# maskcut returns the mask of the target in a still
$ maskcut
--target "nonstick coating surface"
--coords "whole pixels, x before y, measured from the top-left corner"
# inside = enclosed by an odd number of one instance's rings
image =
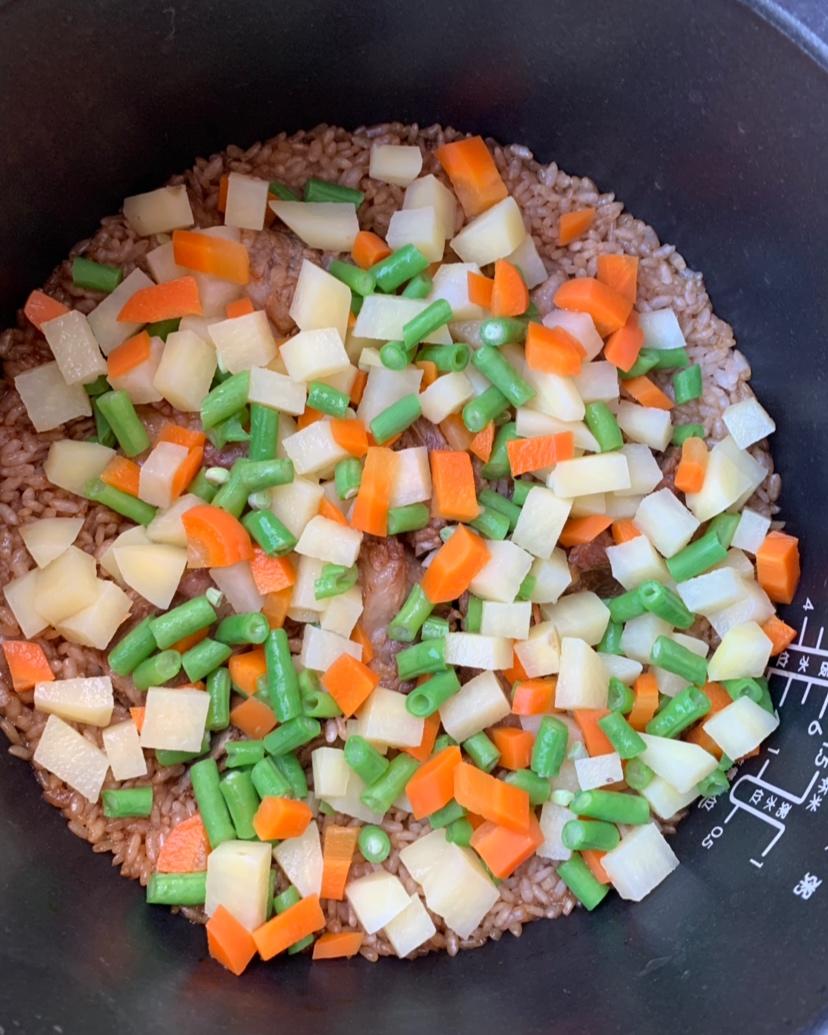
[[[351,126],[393,118],[447,123],[531,146],[539,158],[597,179],[704,271],[717,312],[731,323],[753,367],[756,391],[781,424],[773,449],[785,479],[783,515],[804,540],[805,575],[799,599],[787,614],[811,649],[791,652],[787,674],[773,678],[777,699],[785,693],[782,730],[744,772],[756,774],[710,812],[696,808],[673,842],[683,864],[664,886],[638,907],[614,899],[595,914],[530,925],[523,935],[450,960],[270,964],[235,980],[205,958],[203,932],[143,902],[143,893],[67,832],[59,814],[42,804],[29,768],[3,754],[0,764],[0,962],[0,1031],[79,1033],[343,1032],[563,1033],[823,1030],[828,1014],[825,924],[828,919],[828,834],[819,786],[826,772],[828,670],[817,651],[828,615],[824,535],[824,335],[828,326],[826,169],[828,80],[824,69],[755,13],[732,0],[514,1],[472,0],[396,3],[156,0],[19,1],[0,5],[2,128],[0,215],[0,309],[7,317],[64,252],[127,194],[152,187],[202,153],[325,120]]]

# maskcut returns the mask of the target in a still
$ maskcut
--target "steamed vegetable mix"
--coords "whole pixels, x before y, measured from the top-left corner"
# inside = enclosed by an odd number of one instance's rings
[[[551,312],[541,317],[529,295],[548,273],[483,139],[476,137],[443,144],[427,176],[418,147],[375,144],[370,176],[406,189],[384,239],[360,223],[365,195],[354,187],[313,179],[295,189],[231,171],[221,185],[225,227],[196,229],[184,187],[168,187],[126,200],[125,216],[142,235],[173,235],[147,255],[155,280],[79,257],[71,268],[76,286],[105,296],[88,317],[37,292],[26,311],[52,348],[56,362],[18,376],[18,389],[38,432],[96,411],[96,436],[51,440],[44,471],[51,484],[91,501],[120,531],[87,553],[79,517],[35,518],[20,531],[34,566],[3,589],[22,636],[2,644],[13,687],[48,717],[33,759],[116,820],[157,820],[149,764],[187,767],[197,813],[170,828],[147,890],[150,903],[204,906],[210,955],[237,974],[254,958],[313,949],[314,958],[351,955],[377,931],[404,957],[432,939],[435,914],[461,939],[469,938],[498,899],[498,886],[535,855],[551,864],[573,896],[591,911],[614,888],[624,899],[643,899],[679,864],[659,828],[697,797],[726,791],[731,764],[754,752],[779,724],[763,674],[794,634],[773,609],[792,600],[799,577],[798,541],[749,504],[767,471],[749,450],[775,427],[752,397],[724,411],[725,437],[713,441],[696,418],[705,380],[672,309],[636,312],[638,259],[602,253],[595,275],[561,280]],[[308,246],[335,254],[325,267],[303,260],[289,310],[297,331],[278,343],[266,311],[242,295],[252,268],[241,230],[258,231],[275,218]],[[125,718],[108,674],[56,679],[54,637],[108,653],[108,667],[140,703]],[[591,207],[561,214],[559,247],[588,232],[598,214]],[[347,901],[359,929],[324,933],[326,900]],[[396,832],[408,813],[428,831],[398,843]],[[580,574],[603,567],[606,598],[590,591]],[[149,421],[145,406],[163,401],[174,418]],[[146,602],[149,618],[130,620],[136,597]],[[383,865],[402,846],[394,873]]]

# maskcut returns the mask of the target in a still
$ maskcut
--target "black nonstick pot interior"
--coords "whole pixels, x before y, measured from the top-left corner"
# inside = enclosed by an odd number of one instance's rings
[[[210,0],[20,0],[0,5],[0,127],[0,310],[5,320],[71,245],[128,194],[156,186],[199,154],[327,120],[349,126],[389,119],[444,123],[530,146],[539,158],[596,178],[703,270],[717,312],[734,326],[760,396],[780,424],[773,448],[784,477],[783,516],[803,539],[805,572],[799,596],[785,618],[803,632],[772,680],[784,725],[761,756],[748,764],[727,798],[695,807],[674,841],[683,865],[656,893],[635,907],[614,898],[593,914],[529,926],[524,934],[458,957],[380,963],[276,961],[235,979],[205,958],[203,931],[143,902],[143,891],[69,834],[61,817],[43,804],[28,768],[4,754],[0,763],[0,1031],[77,1033],[356,1032],[548,1033],[553,1032],[810,1032],[828,1023],[825,923],[828,918],[828,649],[822,652],[822,623],[828,623],[824,403],[828,206],[826,200],[828,77],[817,52],[807,53],[754,10],[733,0],[538,0],[304,1]]]

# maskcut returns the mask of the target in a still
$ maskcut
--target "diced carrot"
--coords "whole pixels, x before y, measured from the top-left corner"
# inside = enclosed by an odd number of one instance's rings
[[[658,708],[659,698],[658,684],[654,673],[648,671],[643,673],[635,680],[634,687],[635,699],[632,709],[627,717],[628,722],[636,730],[643,730],[655,714]]]
[[[333,697],[345,717],[350,717],[358,710],[379,683],[379,676],[366,665],[349,654],[343,652],[321,676],[322,685]]]
[[[291,604],[293,592],[293,587],[287,587],[281,590],[269,592],[263,595],[262,612],[268,620],[271,629],[282,628]]]
[[[642,533],[631,519],[618,519],[612,523],[611,530],[614,542],[617,546],[641,535]]]
[[[495,264],[493,288],[491,298],[491,310],[494,317],[514,317],[522,315],[529,306],[529,295],[527,286],[518,268],[506,259],[498,259]]]
[[[123,376],[149,359],[151,351],[151,340],[147,331],[143,330],[112,350],[107,359],[107,377],[112,380]]]
[[[184,637],[173,644],[170,649],[175,650],[182,654],[204,640],[209,634],[209,628],[204,628]]]
[[[513,439],[507,442],[507,451],[512,477],[517,477],[525,473],[541,470],[552,466],[559,461],[574,458],[574,436],[572,432],[562,432],[557,434],[544,435],[521,439]]]
[[[239,729],[248,737],[255,740],[261,739],[277,726],[277,720],[275,714],[263,701],[254,697],[250,697],[231,709],[230,714],[231,723]]]
[[[607,286],[594,278],[583,277],[570,279],[559,287],[554,297],[554,304],[562,309],[587,313],[592,317],[598,331],[604,338],[624,326],[632,310],[632,301]]]
[[[253,936],[223,905],[219,905],[207,922],[206,929],[209,955],[227,969],[237,976],[242,974],[256,953],[256,943]]]
[[[225,312],[225,317],[229,319],[249,314],[255,311],[252,301],[246,297],[226,303]]]
[[[318,514],[336,523],[348,527],[348,521],[340,509],[326,497],[324,495],[320,501]]]
[[[227,196],[229,185],[229,178],[228,174],[222,174],[220,178],[218,195],[217,200],[217,210],[222,213],[224,213],[226,209]]]
[[[361,483],[351,513],[351,524],[353,528],[377,536],[385,536],[387,532],[387,519],[396,468],[396,459],[393,451],[386,447],[370,446],[366,454]]]
[[[315,894],[304,898],[253,931],[252,935],[261,958],[267,960],[288,948],[295,943],[326,926],[326,919],[319,902],[319,896]]]
[[[503,676],[510,684],[514,684],[518,682],[527,680],[528,676],[516,653],[513,658],[513,664],[510,668],[503,671]]]
[[[181,520],[187,537],[188,568],[213,567],[228,567],[241,561],[252,559],[252,544],[249,534],[237,519],[223,509],[203,503],[183,513]]]
[[[391,248],[375,233],[361,229],[354,240],[351,255],[356,265],[363,269],[367,269],[391,254]]]
[[[439,712],[436,712],[424,719],[423,733],[420,745],[416,747],[404,747],[402,750],[409,754],[420,762],[424,762],[430,757],[441,725]]]
[[[549,328],[540,323],[530,322],[527,329],[525,348],[526,363],[529,369],[545,373],[551,373],[561,376],[575,376],[580,373],[587,354],[576,337],[562,327]]]
[[[365,456],[369,447],[369,441],[367,431],[362,421],[357,419],[333,419],[330,421],[331,433],[336,443],[350,454],[358,458]]]
[[[597,258],[597,266],[596,279],[628,299],[634,304],[637,296],[637,284],[639,260],[636,256],[621,254],[599,254]]]
[[[2,647],[12,680],[13,689],[17,692],[32,690],[37,683],[53,681],[55,678],[42,647],[38,643],[22,640],[4,640]]]
[[[248,697],[252,697],[257,691],[257,681],[267,672],[264,648],[259,646],[244,652],[231,655],[228,662],[229,673],[234,687],[238,692]]]
[[[674,401],[668,396],[646,375],[641,376],[621,381],[622,389],[632,398],[643,406],[671,411],[675,405]]]
[[[361,623],[357,622],[350,637],[351,641],[361,645],[363,652],[363,662],[367,665],[373,660],[374,654],[373,644],[364,629]]]
[[[301,430],[318,421],[324,419],[325,415],[312,407],[307,406],[297,420],[297,430]]]
[[[466,428],[460,415],[458,414],[451,414],[438,425],[441,431],[448,444],[452,449],[461,451],[469,449],[473,436]]]
[[[531,812],[528,793],[520,788],[500,780],[465,762],[461,762],[454,768],[454,796],[460,805],[494,823],[522,833],[528,832]]]
[[[204,451],[202,445],[191,449],[176,470],[171,483],[171,494],[173,499],[177,499],[193,481],[200,469],[203,461]]]
[[[598,724],[598,720],[609,714],[609,709],[573,709],[573,715],[583,735],[583,740],[589,755],[593,756],[612,753],[614,749],[611,743]]]
[[[121,491],[137,497],[139,490],[140,468],[135,461],[116,453],[101,473],[100,480]]]
[[[39,290],[31,291],[24,307],[24,315],[39,331],[45,322],[56,318],[69,312],[69,308],[57,300]]]
[[[494,441],[494,421],[489,421],[485,428],[476,434],[470,443],[468,448],[472,453],[485,463],[490,459]]]
[[[429,453],[432,483],[432,508],[435,515],[448,521],[470,521],[475,519],[481,511],[477,501],[473,470],[469,454],[464,451],[434,450]]]
[[[318,960],[338,958],[351,958],[359,952],[364,940],[364,933],[359,931],[342,931],[338,932],[326,932],[316,939],[313,947],[312,960]]]
[[[188,275],[173,280],[141,289],[130,298],[121,309],[117,319],[122,322],[149,323],[191,315],[202,315],[202,309],[197,282],[193,276]],[[206,238],[210,240],[220,240],[216,238]]]
[[[468,587],[473,579],[487,565],[490,555],[489,550],[482,538],[472,532],[464,525],[460,525],[448,541],[438,550],[421,581],[421,588],[430,601],[434,604],[456,600]]]
[[[633,311],[624,325],[609,336],[604,348],[604,358],[623,372],[629,371],[637,360],[644,341],[644,335],[638,323],[636,315]]]
[[[129,707],[130,714],[138,732],[140,733],[142,729],[145,716],[145,706],[138,707]]]
[[[531,732],[517,727],[497,727],[489,731],[490,737],[500,752],[499,765],[509,770],[517,770],[529,767],[534,738]]]
[[[289,557],[271,557],[257,546],[253,547],[253,557],[250,563],[253,580],[259,593],[266,594],[282,590],[294,586],[296,577],[294,567]]]
[[[320,898],[343,901],[348,876],[358,837],[358,828],[329,824],[325,829],[323,839],[323,866]]]
[[[175,825],[166,836],[159,851],[156,863],[156,872],[201,872],[206,870],[207,856],[210,850],[205,828],[199,813],[195,814]]]
[[[183,446],[188,449],[196,448],[205,444],[206,436],[203,431],[195,430],[185,426],[168,422],[163,425],[157,437],[157,442],[168,442]]]
[[[362,370],[357,370],[351,389],[349,400],[355,408],[361,401],[367,381],[368,375],[366,371]]]
[[[772,644],[771,655],[776,656],[786,649],[794,640],[797,634],[795,629],[788,625],[776,615],[772,615],[761,627],[766,636],[770,639]]]
[[[593,849],[581,850],[581,855],[597,881],[602,884],[610,884],[610,879],[603,866],[601,861],[606,852]]]
[[[771,531],[767,536],[756,554],[757,581],[774,602],[790,604],[793,600],[800,578],[799,539],[781,531]]]
[[[249,252],[243,243],[184,229],[175,229],[172,236],[174,259],[177,264],[185,268],[222,279],[238,285],[247,284],[250,278],[249,267]]]
[[[467,275],[467,292],[470,303],[477,305],[485,309],[490,310],[492,305],[492,295],[494,287],[494,281],[490,278],[480,273],[469,271]]]
[[[530,814],[527,832],[518,832],[488,820],[477,826],[472,835],[470,843],[494,876],[502,880],[511,876],[518,867],[532,856],[545,840],[539,824],[534,814]]]
[[[461,751],[459,746],[453,745],[447,747],[421,765],[406,784],[405,792],[411,805],[414,818],[418,820],[425,818],[444,806],[454,797],[454,771],[461,761]]]
[[[576,517],[570,517],[566,522],[559,538],[559,544],[567,548],[592,542],[612,524],[612,517],[605,515],[587,515]]]
[[[676,488],[685,493],[698,493],[703,489],[710,454],[703,439],[692,436],[684,441],[681,448],[681,458],[675,472],[674,481]]]
[[[523,679],[515,684],[512,695],[511,710],[513,714],[524,715],[546,714],[552,710],[557,681],[553,676],[547,678]]]
[[[585,208],[561,214],[559,218],[558,241],[559,246],[565,246],[584,234],[593,225],[596,214],[596,209],[592,207]]]
[[[430,360],[417,360],[415,366],[423,371],[423,376],[421,384],[421,391],[433,384],[439,375],[436,363]]]
[[[268,796],[262,799],[251,823],[260,841],[280,840],[301,836],[313,818],[313,813],[306,802],[284,797]]]
[[[434,154],[448,176],[467,217],[472,218],[508,196],[508,191],[491,154],[483,139],[479,135],[442,145]]]

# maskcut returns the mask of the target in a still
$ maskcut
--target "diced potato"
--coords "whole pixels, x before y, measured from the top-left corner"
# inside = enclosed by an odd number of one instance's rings
[[[616,497],[642,496],[652,492],[661,481],[664,476],[650,448],[646,445],[638,443],[627,443],[617,452],[626,458],[630,476],[630,484],[628,488],[616,490]]]
[[[598,515],[605,516],[606,512],[607,493],[598,493],[586,496],[576,497],[572,502],[572,507],[571,514],[573,517]]]
[[[627,621],[624,626],[621,641],[621,648],[626,656],[644,664],[650,664],[650,654],[656,639],[661,635],[669,636],[672,631],[670,624],[656,615],[646,613]]]
[[[635,442],[644,444],[652,449],[664,451],[670,443],[672,432],[672,423],[669,411],[661,409],[642,406],[622,400],[618,407],[616,418],[619,426],[625,437]]]
[[[310,520],[303,531],[296,546],[296,552],[330,563],[349,567],[356,563],[363,537],[361,532],[324,517],[317,515]]]
[[[760,625],[764,623],[775,611],[774,607],[764,590],[754,581],[743,580],[743,595],[737,601],[721,610],[712,611],[706,616],[718,635],[723,638],[730,630],[747,622],[754,622]]]
[[[181,318],[179,325],[179,331],[191,331],[208,343],[212,343],[209,332],[210,327],[224,318],[224,314],[219,317],[209,317],[191,315]]]
[[[146,532],[144,526],[136,525],[119,534],[106,549],[99,559],[100,566],[111,576],[119,582],[124,583],[122,575],[115,559],[114,551],[116,547],[131,545],[149,545],[151,541]],[[199,499],[199,503],[204,502]]]
[[[513,653],[511,641],[501,636],[487,636],[471,633],[458,632],[446,634],[445,658],[447,663],[472,668],[499,670],[510,668],[513,663]]]
[[[707,720],[703,726],[704,730],[730,758],[739,759],[755,750],[779,725],[778,715],[770,713],[747,696],[742,696]]]
[[[379,824],[383,821],[383,816],[370,810],[361,800],[361,796],[367,786],[356,773],[351,770],[346,793],[341,796],[329,796],[326,801],[335,811],[367,823]],[[378,750],[382,750],[378,745],[374,745]]]
[[[640,733],[646,744],[646,750],[638,757],[680,793],[688,792],[715,769],[718,763],[715,757],[696,744],[686,741]]]
[[[114,705],[113,690],[111,680],[107,675],[101,677],[73,678],[37,683],[34,690],[34,707],[39,711],[57,715],[67,721],[103,727],[109,725]]]
[[[105,750],[113,776],[116,780],[126,780],[147,775],[147,763],[141,747],[139,734],[135,723],[130,719],[111,726],[103,730],[102,737]]]
[[[211,917],[220,905],[229,911],[242,926],[251,931],[260,926],[266,920],[271,860],[271,847],[268,843],[231,840],[219,845],[208,854],[207,863],[205,913]]]
[[[447,239],[454,234],[457,204],[454,194],[440,181],[433,175],[429,174],[412,181],[406,188],[403,204],[404,209],[432,207],[436,210],[443,238]]]
[[[432,485],[427,446],[419,446],[395,450],[395,467],[390,504],[391,508],[431,500]]]
[[[524,366],[520,373],[534,389],[536,394],[529,402],[528,406],[560,421],[569,423],[582,421],[585,413],[585,406],[573,379],[555,374],[542,372]]]
[[[97,584],[97,594],[94,600],[84,608],[57,623],[56,629],[65,639],[78,644],[102,650],[107,648],[117,630],[130,613],[132,602],[126,593],[115,583],[98,579]]]
[[[541,858],[557,861],[567,861],[571,856],[571,850],[565,847],[562,838],[562,831],[566,823],[577,818],[569,809],[550,801],[545,803],[542,807],[539,820],[539,824],[545,840],[536,850],[536,854]]]
[[[386,341],[403,339],[403,326],[429,306],[428,300],[409,299],[402,296],[376,294],[366,297],[353,329],[355,335],[364,339]],[[447,326],[443,325],[423,339],[425,343],[438,344],[451,344],[451,337]]]
[[[298,382],[307,382],[338,373],[350,367],[350,362],[339,332],[335,327],[315,330],[302,331],[282,344],[280,354],[291,379]]]
[[[297,621],[305,621],[314,622],[318,620],[319,616],[325,609],[326,600],[317,600],[315,593],[315,582],[321,575],[323,562],[304,556],[298,556],[296,567],[296,580],[292,590],[291,605],[287,615]]]
[[[335,328],[343,342],[348,330],[348,319],[350,312],[351,292],[348,286],[317,265],[305,259],[302,265],[290,307],[289,314],[301,331],[308,331],[329,328]],[[309,378],[297,378],[304,381]]]
[[[256,586],[252,574],[249,561],[240,561],[233,565],[220,568],[209,568],[210,577],[225,597],[227,602],[236,613],[245,613],[261,611],[264,603],[263,599]]]
[[[762,676],[767,666],[772,648],[772,643],[755,621],[749,621],[728,630],[710,660],[708,668],[709,679],[713,681]]]
[[[602,654],[602,660],[607,671],[609,679],[616,678],[626,685],[631,686],[643,670],[643,665],[636,660],[618,655]]]
[[[141,734],[141,747],[192,752],[199,750],[202,742],[210,699],[208,694],[202,690],[186,688],[150,687],[145,698],[145,711]]]
[[[686,342],[678,322],[675,312],[670,308],[637,314],[640,329],[644,332],[643,348],[662,349],[686,348]]]
[[[442,704],[439,711],[442,724],[447,733],[457,741],[462,742],[479,731],[495,724],[510,714],[510,705],[493,671],[484,671],[462,685],[460,690]]]
[[[294,381],[289,377],[266,368],[254,367],[250,369],[250,383],[248,398],[251,403],[257,403],[293,415],[300,415],[304,412],[307,396],[307,388],[305,384]]]
[[[434,936],[436,929],[428,913],[417,894],[411,894],[409,901],[409,905],[400,913],[384,926],[384,932],[399,958],[404,958]]]
[[[498,890],[486,873],[473,851],[455,844],[449,844],[446,849],[441,866],[433,869],[426,875],[423,885],[426,901],[429,909],[442,916],[447,926],[462,938],[468,937],[477,927],[499,897]]]
[[[474,393],[471,383],[466,375],[461,372],[451,372],[438,377],[419,397],[423,416],[433,424],[438,424],[451,414],[459,411],[466,402],[473,397]]]
[[[94,601],[97,595],[96,563],[94,557],[75,547],[71,546],[41,571],[37,583],[33,602],[37,610],[49,623],[54,625],[86,607]]]
[[[297,889],[303,897],[320,893],[322,880],[323,860],[319,829],[316,822],[310,822],[301,836],[284,840],[273,849],[273,856],[290,881]]]
[[[627,459],[620,451],[562,461],[556,464],[548,480],[548,486],[558,498],[565,499],[600,492],[611,492],[630,488],[631,482]]]
[[[557,673],[560,665],[560,636],[553,622],[541,622],[532,627],[527,638],[514,644],[514,652],[529,678],[535,678]]]
[[[161,508],[169,507],[172,502],[174,478],[180,466],[188,457],[188,449],[184,446],[160,440],[153,448],[140,468],[138,496],[141,500]]]
[[[225,318],[227,305],[241,297],[242,289],[238,284],[202,273],[196,272],[192,274],[196,280],[204,318],[208,318],[217,322]],[[213,229],[231,229],[222,227]]]
[[[450,304],[454,320],[481,320],[485,318],[486,312],[482,307],[474,304],[469,300],[468,287],[468,276],[470,272],[479,273],[479,267],[473,263],[445,263],[439,267],[433,278],[433,286],[426,300],[430,303],[442,298]]]
[[[530,290],[544,282],[548,275],[546,268],[531,234],[527,233],[526,237],[517,248],[506,257],[508,261],[518,268],[527,286]]]
[[[485,636],[500,637],[521,640],[528,638],[532,612],[532,607],[530,601],[522,601],[513,603],[491,602],[484,601],[482,605],[481,624],[480,633]]]
[[[516,431],[518,436],[529,438],[551,434],[556,434],[568,432],[573,433],[574,448],[588,452],[600,452],[598,443],[583,421],[576,421],[566,422],[536,410],[521,407],[516,410]]]
[[[669,580],[669,573],[663,561],[645,534],[617,545],[607,548],[606,553],[609,560],[613,576],[625,589],[634,589],[643,582],[653,578],[664,583]]]
[[[418,146],[397,145],[374,143],[371,149],[369,167],[369,176],[382,182],[406,187],[419,176],[423,163],[422,152]]]
[[[140,323],[118,321],[118,317],[124,306],[136,292],[152,286],[153,282],[141,269],[135,269],[108,295],[92,310],[88,317],[88,324],[103,354],[107,356],[118,346],[137,333],[141,327]],[[182,275],[186,272],[182,270],[177,275]]]
[[[280,521],[298,538],[306,525],[318,511],[325,491],[317,483],[304,478],[298,477],[288,484],[274,487],[271,491],[271,508]]]
[[[306,426],[283,440],[283,446],[288,458],[293,462],[297,475],[318,475],[322,477],[330,473],[338,462],[350,455],[335,441],[331,428],[330,422],[320,420]]]
[[[740,498],[747,499],[763,480],[767,472],[763,466],[748,453],[737,446],[729,436],[717,443],[710,452],[708,465],[702,490],[695,494],[686,494],[686,503],[700,521],[706,521],[727,509],[733,504],[739,505]]]
[[[158,367],[161,361],[165,345],[164,341],[158,337],[151,337],[150,342],[150,353],[146,360],[119,377],[109,376],[109,381],[113,389],[125,391],[134,404],[143,404],[160,401],[162,397],[160,392],[155,386],[154,382]]]
[[[548,558],[539,558],[534,561],[529,573],[531,577],[535,580],[533,589],[530,595],[530,600],[534,603],[555,603],[572,582],[572,577],[565,552],[557,547]]]
[[[55,517],[39,519],[20,528],[20,533],[26,548],[39,568],[43,568],[58,557],[73,544],[83,525],[83,518],[65,518]]]
[[[626,518],[632,519],[643,497],[638,495],[632,496],[628,496],[622,493],[607,493],[605,499],[605,514],[611,517],[615,520]]]
[[[732,541],[733,546],[755,555],[762,544],[770,528],[770,518],[746,507],[742,512],[735,532]]]
[[[452,250],[465,262],[475,262],[482,267],[512,253],[524,240],[526,233],[521,212],[514,198],[508,196],[470,221],[451,241]]]
[[[539,486],[530,489],[512,535],[513,542],[536,557],[550,558],[571,511],[571,499],[561,499],[556,492]]]
[[[124,198],[123,211],[127,222],[134,232],[140,236],[150,236],[192,226],[194,221],[185,185],[163,187],[149,192]]]
[[[445,830],[440,827],[420,837],[415,841],[408,844],[400,851],[400,860],[413,879],[421,884],[434,869],[441,865],[449,844],[446,839]]]
[[[444,246],[443,226],[435,207],[405,208],[392,213],[386,237],[387,243],[394,251],[411,243],[431,262],[440,262],[443,256]]]
[[[584,364],[580,373],[573,378],[576,387],[581,397],[585,403],[600,401],[611,402],[617,400],[620,394],[618,373],[618,369],[612,364],[606,361],[595,361]]]
[[[485,566],[474,578],[469,587],[471,592],[482,599],[510,603],[514,600],[523,581],[531,568],[533,557],[518,545],[507,540],[503,541],[491,540],[486,543],[489,553],[489,559]]]
[[[329,599],[320,619],[320,627],[324,630],[330,631],[346,638],[350,637],[363,610],[363,603],[362,592],[359,586],[353,586],[347,591]]]
[[[416,747],[422,742],[424,720],[409,713],[405,704],[405,694],[378,686],[369,696],[359,713],[360,728],[364,737],[368,740],[385,744],[395,747]]]
[[[331,632],[319,629],[310,625],[306,625],[304,630],[302,647],[300,658],[302,666],[319,672],[325,672],[342,653],[350,654],[358,660],[362,660],[362,646],[350,640]]]
[[[190,330],[179,331],[168,334],[161,360],[153,382],[158,391],[177,409],[186,412],[197,412],[209,390],[217,366],[215,350],[209,343]]]
[[[674,697],[688,685],[688,680],[685,678],[661,668],[655,667],[652,670],[655,674],[660,694],[669,697]],[[709,652],[709,646],[706,641],[679,633],[671,633],[669,638],[675,642],[701,657],[706,657]]]
[[[260,309],[250,313],[220,321],[211,325],[209,331],[219,361],[224,369],[233,374],[256,367],[266,367],[277,354],[277,349],[266,313]]]
[[[593,320],[589,314],[560,310],[554,310],[542,318],[543,325],[549,328],[560,327],[577,339],[584,349],[588,360],[592,360],[600,354],[604,345],[602,338],[598,333]]]
[[[189,493],[178,498],[167,508],[158,512],[151,522],[146,527],[146,536],[149,541],[186,548],[187,542],[186,533],[181,519],[186,512],[196,506],[202,505],[204,501],[193,494]]]
[[[350,363],[347,367],[337,373],[318,378],[319,382],[327,385],[341,392],[347,396],[350,396],[358,373],[357,367]],[[349,413],[354,412],[349,409]]]
[[[623,771],[620,758],[616,752],[583,758],[577,758],[573,761],[580,789],[584,791],[607,786],[623,780]]]
[[[731,436],[738,447],[745,449],[776,431],[776,424],[755,397],[749,397],[731,405],[724,411],[722,418]]]
[[[289,202],[279,200],[270,202],[270,208],[309,247],[332,252],[350,252],[359,231],[359,225],[355,206],[349,202]]]
[[[123,582],[155,606],[164,609],[170,605],[186,565],[186,550],[164,544],[153,543],[152,545],[128,545],[114,548],[113,555]]]
[[[264,224],[268,201],[269,187],[268,181],[232,171],[228,177],[224,221],[227,226],[260,231],[264,228]]]
[[[39,582],[40,570],[36,568],[6,583],[3,589],[4,596],[24,637],[31,638],[44,630],[50,622],[37,610],[35,599]]]
[[[338,748],[326,747],[318,747],[312,752],[311,757],[313,780],[313,790],[316,797],[326,799],[330,796],[342,795],[346,793],[349,777],[351,771],[345,760],[344,750]]]
[[[25,407],[30,420],[37,433],[51,430],[79,417],[90,416],[92,412],[89,398],[80,384],[66,385],[56,362],[50,362],[25,371],[14,378],[15,387]]]
[[[679,500],[670,489],[664,488],[644,498],[637,509],[634,520],[636,525],[664,557],[672,557],[690,541],[701,523]]]
[[[382,868],[364,876],[351,881],[346,885],[345,894],[361,925],[369,935],[379,930],[404,911],[409,906],[409,897],[400,879]]]
[[[669,820],[693,801],[700,795],[696,786],[681,794],[665,780],[658,776],[654,776],[650,782],[640,793],[645,797],[654,813],[663,820]]]
[[[380,366],[370,368],[363,395],[357,410],[357,416],[367,426],[380,413],[407,395],[419,393],[423,372],[420,368],[410,366],[402,371],[394,371]]]
[[[622,899],[640,901],[664,880],[680,864],[678,859],[656,824],[650,823],[636,828],[625,835],[618,846],[602,857],[602,864],[614,887]]]
[[[596,594],[590,591],[582,591],[565,596],[555,604],[541,608],[545,618],[553,623],[561,637],[577,637],[594,646],[601,641],[610,619],[609,609]]]
[[[559,674],[556,688],[555,707],[561,710],[571,710],[575,708],[607,708],[608,676],[600,655],[595,652],[584,640],[572,637],[564,637],[561,641],[561,653]]]
[[[187,274],[187,270],[175,262],[174,255],[174,248],[172,240],[168,240],[148,252],[145,257],[151,275],[158,284],[171,281]]]
[[[114,450],[96,443],[63,439],[51,444],[44,468],[47,479],[53,484],[77,495],[83,495],[85,485],[89,480],[97,478],[115,454]]]
[[[49,716],[33,757],[35,763],[53,774],[92,803],[97,802],[109,767],[107,755],[59,717],[53,714]]]
[[[737,602],[745,597],[745,582],[731,567],[723,567],[706,572],[699,576],[678,584],[676,588],[679,595],[689,610],[697,614],[705,615],[713,611],[719,611]]]

